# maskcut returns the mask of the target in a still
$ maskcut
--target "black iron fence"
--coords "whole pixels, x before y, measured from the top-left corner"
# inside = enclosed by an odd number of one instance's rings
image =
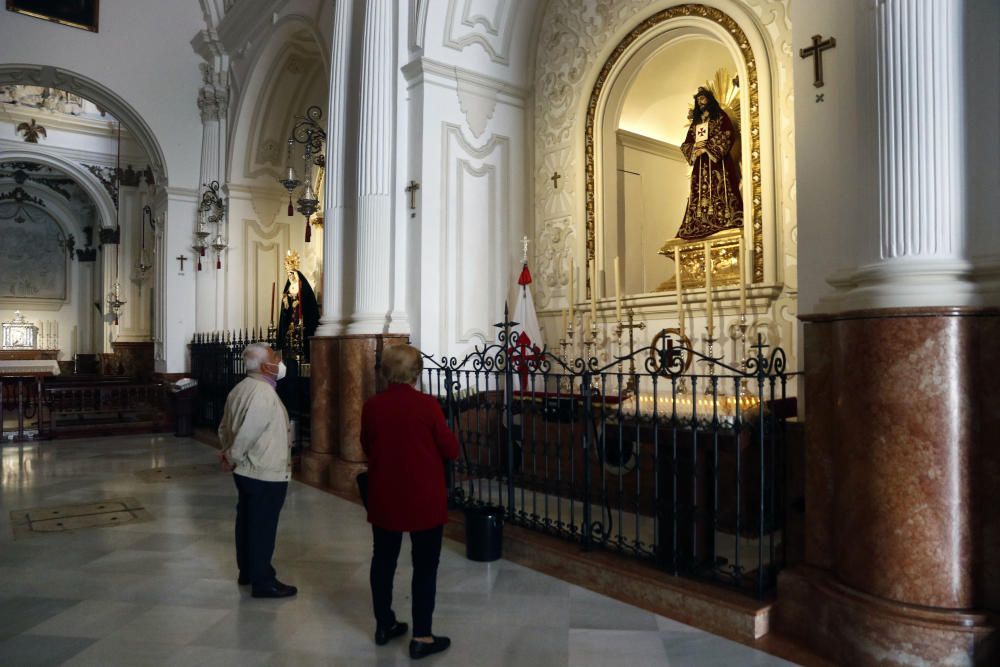
[[[276,337],[273,331],[247,329],[238,331],[195,334],[190,347],[192,376],[198,381],[194,425],[216,429],[221,422],[226,398],[233,387],[246,376],[242,353],[250,343],[264,343],[276,348]],[[294,448],[299,451],[310,444],[310,409],[311,405],[310,384],[311,369],[305,351],[305,346],[295,337],[280,351],[287,368],[286,378],[277,384],[277,392],[287,410],[292,423]]]
[[[710,580],[763,597],[770,591],[785,560],[785,476],[786,419],[795,413],[794,399],[785,397],[790,377],[781,348],[770,350],[759,340],[739,369],[683,345],[687,342],[666,332],[656,338],[659,343],[601,363],[597,358],[566,360],[552,353],[518,347],[509,329],[500,333],[499,342],[461,358],[425,356],[424,390],[440,397],[450,425],[459,437],[462,453],[450,472],[452,503],[459,506],[499,506],[507,522],[579,542],[584,549],[603,548],[651,561],[671,573]]]

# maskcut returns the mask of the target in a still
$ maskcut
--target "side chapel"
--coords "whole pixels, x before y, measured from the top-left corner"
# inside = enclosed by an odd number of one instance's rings
[[[215,361],[254,340],[282,348],[291,372],[282,396],[296,425],[299,480],[348,494],[365,465],[358,438],[360,406],[379,386],[376,369],[383,347],[410,340],[428,356],[423,389],[435,394],[470,446],[448,480],[466,501],[494,491],[525,529],[560,533],[517,497],[525,492],[583,514],[563,536],[669,572],[750,592],[756,616],[708,628],[752,643],[772,631],[845,665],[991,665],[1000,653],[1000,514],[989,510],[1000,484],[996,377],[1000,374],[1000,6],[993,0],[408,0],[173,0],[169,2],[102,0],[99,27],[79,29],[8,11],[0,22],[0,383],[4,388],[0,443],[81,434],[86,418],[47,398],[78,387],[128,383],[148,388],[134,422],[173,429],[153,394],[181,378],[197,377],[202,390],[193,423],[211,430],[226,394]],[[665,588],[653,606],[694,623],[698,614]],[[501,425],[471,437],[480,416]],[[579,445],[579,459],[557,449]]]

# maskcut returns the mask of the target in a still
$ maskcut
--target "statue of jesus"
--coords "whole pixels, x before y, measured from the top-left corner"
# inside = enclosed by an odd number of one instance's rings
[[[683,220],[676,237],[684,239],[701,239],[725,229],[741,227],[743,222],[743,204],[740,192],[740,170],[730,151],[740,140],[738,130],[709,89],[700,86],[694,97],[694,107],[689,114],[690,126],[681,150],[692,169],[689,195]]]

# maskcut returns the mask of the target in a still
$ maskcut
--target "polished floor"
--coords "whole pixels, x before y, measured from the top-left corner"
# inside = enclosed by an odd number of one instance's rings
[[[370,533],[361,507],[299,483],[292,483],[280,523],[275,564],[282,580],[300,587],[297,598],[259,601],[237,585],[232,544],[235,490],[228,474],[153,475],[148,470],[213,463],[215,451],[195,441],[167,436],[128,436],[3,446],[0,494],[0,666],[13,667],[40,665],[95,666],[356,666],[409,664],[404,640],[376,648],[367,579]],[[451,650],[423,661],[429,665],[556,667],[669,665],[699,667],[793,664],[503,560],[487,564],[467,561],[462,545],[446,540],[441,562],[434,631],[454,638]],[[11,511],[128,497],[138,499],[153,520],[66,532],[47,532],[13,538]],[[409,618],[409,567],[400,567],[396,589],[396,610],[402,620]],[[405,544],[401,564],[409,559]]]

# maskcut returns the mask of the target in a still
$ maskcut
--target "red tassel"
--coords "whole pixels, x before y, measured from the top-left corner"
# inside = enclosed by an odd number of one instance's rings
[[[199,255],[202,257],[206,256],[205,255],[205,247],[203,246],[202,245],[199,249]]]
[[[197,261],[197,270],[200,271],[202,270],[201,258],[200,254],[199,257]]]
[[[294,210],[292,200],[290,195],[287,210],[287,216],[291,218],[294,214]]]
[[[113,324],[117,326],[118,324],[119,326],[119,320],[117,316],[116,316],[113,321]]]
[[[307,221],[306,225],[305,236],[305,242],[308,243],[311,241],[311,224]]]
[[[217,264],[216,266],[217,270],[222,268],[221,260],[221,256],[217,257]]]

